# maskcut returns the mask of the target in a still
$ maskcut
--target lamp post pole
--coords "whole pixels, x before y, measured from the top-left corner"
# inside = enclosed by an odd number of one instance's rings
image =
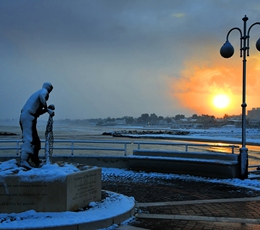
[[[241,103],[242,111],[242,146],[240,149],[239,161],[240,165],[240,179],[244,179],[248,178],[248,150],[246,146],[246,106],[247,108],[246,99],[246,56],[249,56],[249,40],[250,36],[249,36],[251,28],[255,25],[260,25],[260,22],[257,22],[251,25],[247,31],[247,23],[248,17],[246,16],[242,19],[244,23],[243,26],[243,32],[240,28],[236,27],[230,29],[227,35],[225,44],[221,47],[220,52],[221,56],[225,58],[230,58],[234,53],[234,49],[232,45],[230,43],[228,39],[229,38],[229,34],[234,30],[238,30],[240,33],[240,57],[242,57],[243,68],[242,71],[242,105]],[[256,43],[256,47],[259,52],[260,50],[260,37]]]

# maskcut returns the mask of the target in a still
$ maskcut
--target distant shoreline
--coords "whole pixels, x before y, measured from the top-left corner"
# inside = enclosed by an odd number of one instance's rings
[[[242,140],[234,139],[236,138],[230,139],[225,139],[225,137],[221,138],[217,138],[209,136],[207,137],[189,136],[190,132],[188,131],[149,131],[145,130],[139,131],[133,130],[135,131],[129,131],[123,130],[121,131],[105,132],[101,135],[109,135],[115,137],[120,137],[134,138],[147,139],[145,138],[154,139],[175,140],[184,141],[203,142],[207,142],[222,143],[234,145],[240,145],[242,144]],[[246,144],[249,145],[256,146],[260,146],[260,142],[251,141],[247,141]]]

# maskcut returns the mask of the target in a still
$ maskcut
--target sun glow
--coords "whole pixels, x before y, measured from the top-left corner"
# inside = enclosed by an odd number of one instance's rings
[[[229,96],[228,96],[224,94],[219,94],[215,96],[214,96],[213,100],[213,104],[216,108],[221,109],[223,109],[229,106],[230,102],[230,100]]]

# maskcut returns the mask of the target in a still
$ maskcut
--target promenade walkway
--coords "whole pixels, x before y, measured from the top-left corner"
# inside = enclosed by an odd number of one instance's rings
[[[121,175],[103,175],[103,189],[121,193],[128,196],[133,196],[136,201],[136,212],[135,217],[125,225],[121,225],[116,229],[121,230],[136,230],[140,229],[163,230],[186,229],[184,230],[215,229],[234,229],[256,230],[260,229],[260,192],[249,188],[239,187],[224,183],[213,183],[198,181],[187,180],[167,178],[158,178],[151,176],[139,176],[137,172],[135,177],[129,177],[125,174]]]

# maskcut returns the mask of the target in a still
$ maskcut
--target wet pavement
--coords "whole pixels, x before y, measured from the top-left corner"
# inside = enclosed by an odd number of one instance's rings
[[[136,210],[135,217],[123,227],[118,229],[126,229],[127,225],[131,229],[139,228],[155,230],[189,229],[240,229],[253,230],[260,229],[260,192],[249,188],[239,187],[223,183],[211,183],[207,182],[167,178],[141,177],[128,177],[123,174],[122,176],[118,175],[103,175],[102,182],[102,189],[108,190],[136,198]]]

